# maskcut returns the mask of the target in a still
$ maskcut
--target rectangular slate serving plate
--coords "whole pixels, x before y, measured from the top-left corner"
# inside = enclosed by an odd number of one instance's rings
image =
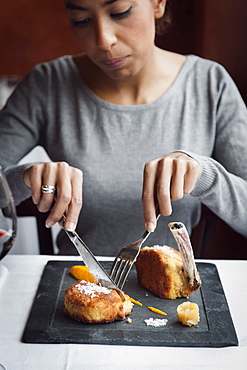
[[[133,298],[142,302],[143,306],[134,305],[131,315],[132,323],[128,323],[124,320],[106,324],[86,324],[75,321],[66,315],[63,311],[63,296],[66,289],[76,281],[69,273],[70,267],[81,263],[70,261],[49,261],[45,267],[23,336],[23,341],[27,343],[79,343],[121,345],[158,346],[201,347],[214,347],[237,346],[238,340],[218,273],[215,265],[210,263],[196,263],[202,280],[202,287],[189,298],[190,301],[195,302],[199,305],[201,319],[197,327],[191,327],[183,326],[177,319],[176,307],[187,299],[179,298],[174,300],[160,299],[139,285],[137,280],[135,268],[132,269],[124,288],[125,292]],[[147,326],[143,320],[150,318],[168,318],[167,326],[155,327]],[[166,312],[168,316],[162,316],[150,311],[147,306],[155,307]],[[112,262],[101,262],[106,270],[110,269]]]

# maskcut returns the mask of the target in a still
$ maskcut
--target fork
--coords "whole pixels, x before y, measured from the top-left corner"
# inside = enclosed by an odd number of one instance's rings
[[[140,251],[142,245],[147,238],[152,233],[146,230],[143,234],[140,239],[131,244],[124,247],[120,250],[114,261],[110,272],[110,276],[121,291],[129,274],[130,270],[138,255]],[[161,214],[158,214],[156,220],[157,222]]]

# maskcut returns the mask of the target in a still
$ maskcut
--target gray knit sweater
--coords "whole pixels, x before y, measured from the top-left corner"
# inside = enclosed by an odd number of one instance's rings
[[[96,255],[114,255],[120,247],[137,239],[144,230],[141,199],[143,167],[146,162],[172,151],[183,151],[194,157],[200,164],[202,172],[191,194],[178,201],[173,201],[173,211],[171,216],[161,218],[157,229],[147,241],[147,245],[158,244],[176,246],[167,226],[169,221],[182,221],[190,232],[199,220],[201,201],[235,229],[247,237],[247,117],[246,108],[233,82],[223,67],[213,62],[190,55],[170,89],[153,103],[134,106],[121,106],[106,102],[94,94],[83,81],[70,55],[34,67],[19,85],[0,115],[0,164],[5,168],[17,204],[30,195],[30,191],[22,181],[22,172],[27,167],[14,165],[36,145],[43,146],[53,161],[65,161],[83,171],[84,175],[83,195],[84,203],[77,231]],[[67,242],[66,235],[58,237],[60,246]]]

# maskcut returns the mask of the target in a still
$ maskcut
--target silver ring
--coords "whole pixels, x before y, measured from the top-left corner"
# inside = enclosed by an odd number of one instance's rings
[[[41,187],[42,193],[47,194],[51,194],[55,193],[56,189],[56,187],[54,186],[44,185]]]

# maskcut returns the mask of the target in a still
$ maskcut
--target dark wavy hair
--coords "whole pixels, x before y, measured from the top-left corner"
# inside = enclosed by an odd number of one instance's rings
[[[167,0],[165,13],[164,14],[162,18],[156,20],[155,22],[156,34],[161,35],[165,33],[169,28],[172,22],[172,18],[170,2],[172,1],[168,0]]]

